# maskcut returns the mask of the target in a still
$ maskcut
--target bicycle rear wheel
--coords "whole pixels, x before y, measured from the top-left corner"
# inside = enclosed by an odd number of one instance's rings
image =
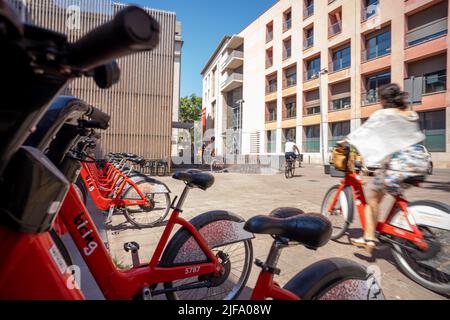
[[[450,295],[450,230],[442,228],[450,225],[449,221],[450,217],[450,206],[432,201],[421,201],[409,204],[408,211],[413,215],[423,234],[425,239],[429,246],[428,251],[421,251],[411,243],[403,239],[396,239],[400,244],[393,244],[392,254],[402,271],[415,282],[428,289],[441,294]],[[426,220],[415,214],[416,210],[427,214],[436,219],[436,214],[440,214],[447,222],[441,220],[437,224],[431,225],[427,225]],[[399,212],[396,214],[400,215],[403,213]],[[447,219],[444,218],[447,214]]]

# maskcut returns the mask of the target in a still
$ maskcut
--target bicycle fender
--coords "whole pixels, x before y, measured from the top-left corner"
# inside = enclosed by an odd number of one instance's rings
[[[334,300],[373,300],[384,299],[384,296],[376,280],[374,275],[368,273],[366,268],[355,262],[347,259],[339,258],[332,258],[317,262],[303,270],[287,283],[284,288],[293,293],[303,300],[313,300],[317,299]]]
[[[413,231],[410,225],[427,226],[445,230],[450,230],[450,207],[446,204],[434,201],[419,201],[408,204],[408,217],[411,221],[407,222],[405,216],[400,209],[396,213],[389,223],[391,225],[411,232]]]
[[[200,233],[208,244],[209,248],[211,249],[247,240],[252,240],[255,235],[244,230],[245,220],[236,214],[226,211],[210,211],[195,217],[190,222]],[[175,234],[167,246],[161,260],[160,266],[166,266],[181,265],[207,262],[207,257],[193,237],[184,227]]]

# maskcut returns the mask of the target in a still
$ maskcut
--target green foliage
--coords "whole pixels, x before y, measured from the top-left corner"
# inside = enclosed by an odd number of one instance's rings
[[[202,98],[194,94],[190,96],[182,97],[180,100],[179,117],[180,122],[192,123],[201,120],[202,112]]]

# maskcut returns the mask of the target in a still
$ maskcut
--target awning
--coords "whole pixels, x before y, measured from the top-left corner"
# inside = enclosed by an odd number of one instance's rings
[[[172,122],[172,128],[175,129],[184,129],[189,130],[194,128],[194,123],[188,123],[176,122]]]

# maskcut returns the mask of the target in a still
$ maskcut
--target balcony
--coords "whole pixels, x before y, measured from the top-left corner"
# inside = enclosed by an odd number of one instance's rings
[[[294,87],[297,85],[297,80],[296,76],[294,77],[289,77],[283,80],[283,89],[285,89],[289,88]]]
[[[375,104],[380,103],[379,91],[377,90],[370,90],[366,92],[363,92],[361,96],[361,100],[362,106],[366,106]]]
[[[284,21],[283,24],[283,32],[285,32],[291,29],[292,27],[292,19],[288,19]]]
[[[364,7],[362,8],[361,17],[362,22],[363,22],[379,14],[379,3],[378,1],[366,7]]]
[[[228,92],[233,90],[243,85],[243,74],[235,73],[233,73],[229,75],[229,76],[226,80],[222,82],[221,87],[221,91],[224,92]]]
[[[342,31],[342,21],[337,21],[339,22],[336,22],[329,27],[329,31],[328,34],[329,38],[330,38],[336,35],[341,33]]]
[[[445,17],[417,28],[406,33],[406,46],[409,47],[415,46],[435,39],[443,36],[447,35],[448,31],[448,19],[449,18]]]
[[[244,54],[242,51],[234,50],[229,53],[228,57],[225,62],[221,65],[222,69],[222,70],[229,69],[235,69],[243,65],[244,59]]]
[[[310,48],[313,47],[314,43],[314,37],[312,36],[308,36],[310,37],[305,38],[303,47],[305,51],[306,50]]]
[[[314,68],[312,69],[306,70],[303,77],[304,81],[309,81],[314,80],[319,78],[319,76],[320,70]]]
[[[350,96],[344,98],[336,99],[330,102],[329,110],[333,112],[335,111],[339,111],[346,110],[351,108],[351,100]]]
[[[366,49],[362,51],[362,61],[363,63],[371,60],[377,59],[381,57],[389,55],[391,52],[391,41],[383,41],[385,42],[381,42],[375,46]]]
[[[314,13],[314,4],[312,4],[307,7],[305,7],[303,18],[306,19],[313,15]]]
[[[350,58],[349,56],[348,59],[349,60],[345,60],[341,59],[333,61],[329,63],[329,73],[334,73],[345,69],[349,69],[351,65]],[[345,58],[347,58],[346,56]]]

